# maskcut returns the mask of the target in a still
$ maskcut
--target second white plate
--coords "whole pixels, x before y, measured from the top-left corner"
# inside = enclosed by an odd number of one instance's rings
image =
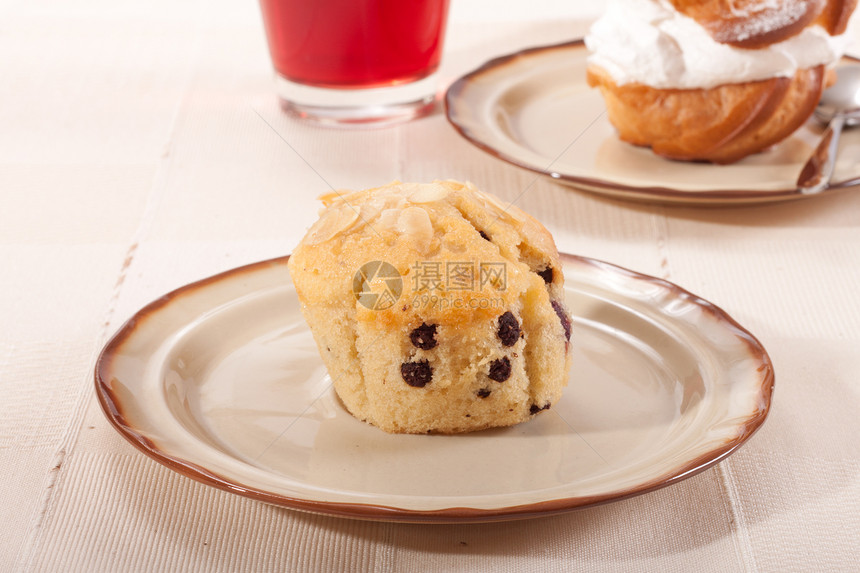
[[[803,198],[796,186],[796,179],[819,139],[823,130],[812,120],[786,140],[768,150],[727,166],[666,160],[653,154],[650,149],[635,147],[619,140],[605,113],[605,106],[598,90],[590,88],[586,82],[586,50],[582,40],[530,49],[495,59],[453,83],[446,94],[446,108],[449,121],[466,139],[498,158],[580,189],[620,198],[655,202],[701,204],[740,204]],[[860,130],[846,130],[842,139],[831,190],[860,186]]]

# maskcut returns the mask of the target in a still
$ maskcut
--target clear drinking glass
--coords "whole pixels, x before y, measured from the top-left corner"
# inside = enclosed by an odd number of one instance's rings
[[[406,120],[426,114],[434,108],[437,92],[437,71],[442,55],[449,0],[260,0],[269,48],[276,74],[276,90],[288,110],[301,116],[330,124],[377,124]]]

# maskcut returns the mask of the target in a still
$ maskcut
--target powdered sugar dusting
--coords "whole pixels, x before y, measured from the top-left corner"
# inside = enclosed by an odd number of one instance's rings
[[[731,21],[731,31],[725,35],[730,36],[736,41],[740,42],[788,27],[802,19],[809,11],[809,0],[763,0],[751,2],[741,2],[741,7],[736,0],[729,2],[731,14],[738,19]]]
[[[741,18],[746,18],[768,10],[779,10],[783,4],[797,4],[799,0],[727,0],[728,8],[732,15]]]

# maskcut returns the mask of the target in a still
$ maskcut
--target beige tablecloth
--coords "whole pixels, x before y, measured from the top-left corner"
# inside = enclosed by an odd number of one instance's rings
[[[849,192],[802,201],[738,208],[697,209],[625,203],[577,192],[495,160],[459,137],[441,114],[392,129],[339,131],[306,125],[284,116],[273,97],[269,65],[256,3],[75,0],[60,3],[0,1],[0,426],[0,571],[362,571],[690,571],[860,571],[860,193]],[[91,375],[96,355],[112,332],[143,304],[180,285],[242,264],[288,253],[317,214],[316,197],[330,188],[372,186],[395,179],[422,181],[443,178],[470,180],[510,201],[528,187],[519,204],[548,225],[562,251],[594,257],[671,280],[724,308],[761,339],[776,365],[776,394],[769,420],[747,445],[719,465],[677,485],[621,502],[552,517],[485,525],[409,525],[346,520],[278,508],[198,484],[141,455],[111,428],[96,403]],[[455,0],[442,75],[450,81],[492,56],[582,35],[600,6],[536,0],[530,3]]]

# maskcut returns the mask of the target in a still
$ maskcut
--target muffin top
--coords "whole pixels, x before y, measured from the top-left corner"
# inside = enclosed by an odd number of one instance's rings
[[[480,300],[490,297],[513,304],[534,280],[560,295],[562,279],[557,251],[551,235],[533,218],[515,206],[505,205],[492,195],[479,191],[472,184],[453,181],[436,181],[426,184],[395,182],[381,187],[362,191],[338,191],[321,197],[324,204],[320,216],[294,251],[289,263],[296,287],[305,304],[356,304],[355,280],[361,269],[376,261],[390,265],[402,281],[403,294],[392,307],[373,314],[372,319],[378,321],[398,320],[397,315],[421,297],[456,295],[459,305],[424,305],[419,314],[437,323],[456,323],[466,309],[475,320],[484,312],[488,317],[498,310],[481,307]],[[377,273],[373,280],[382,281],[395,278],[393,273]]]

